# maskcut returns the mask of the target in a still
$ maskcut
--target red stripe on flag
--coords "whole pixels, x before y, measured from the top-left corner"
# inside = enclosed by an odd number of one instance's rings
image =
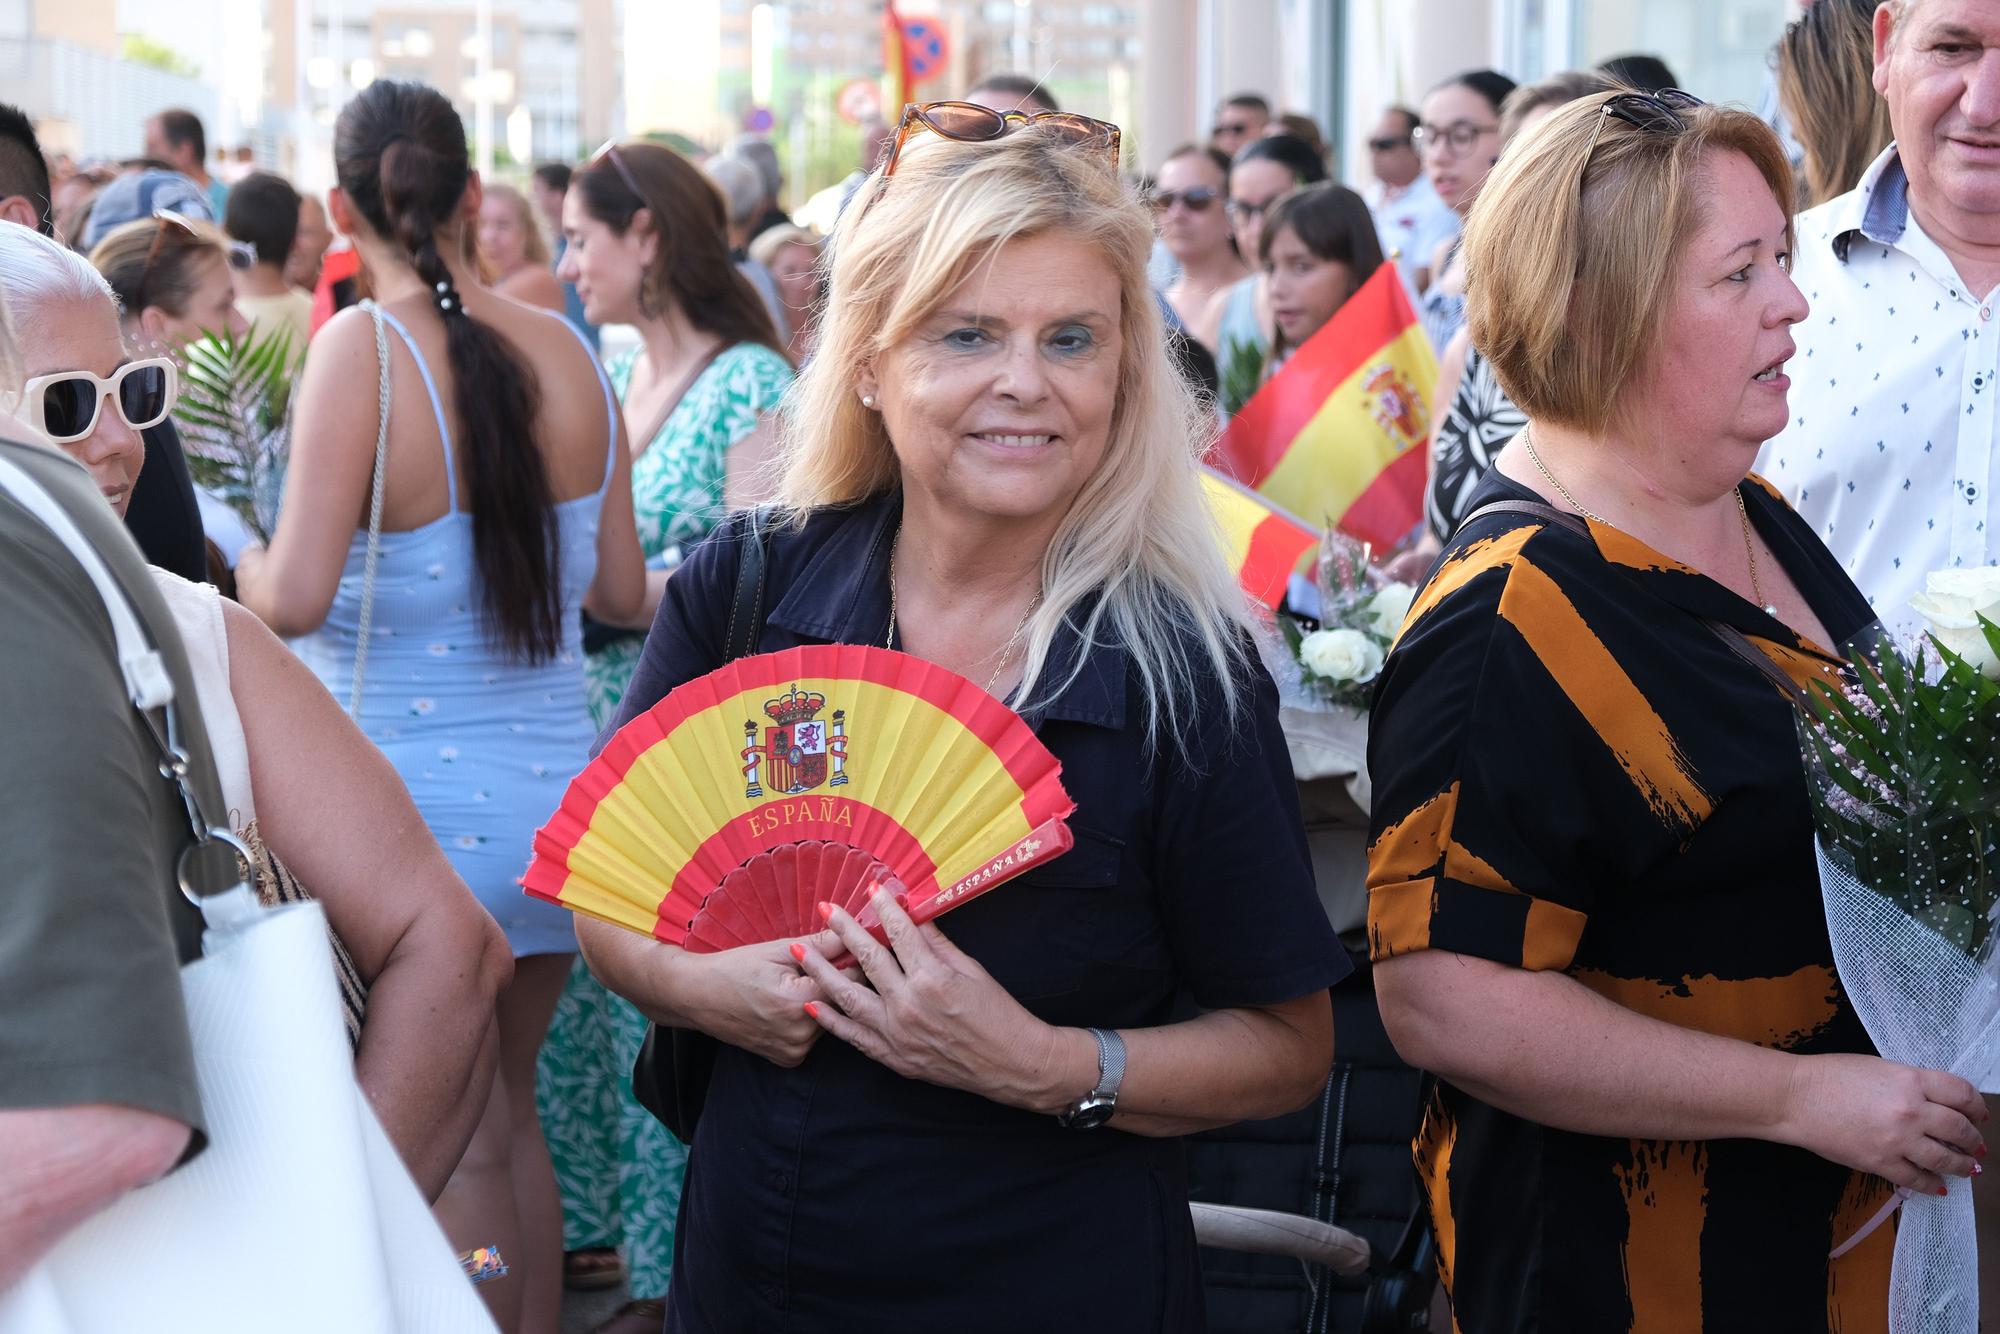
[[[1282,605],[1289,579],[1308,552],[1316,548],[1320,540],[1317,534],[1292,522],[1282,515],[1274,514],[1258,524],[1252,533],[1248,549],[1238,574],[1245,591],[1262,604],[1274,608]]]
[[[1385,467],[1340,518],[1337,529],[1383,550],[1402,541],[1422,518],[1427,474],[1427,449],[1411,447]]]
[[[1331,394],[1417,319],[1395,265],[1385,262],[1243,407],[1213,449],[1209,462],[1224,474],[1254,488],[1263,484]]]

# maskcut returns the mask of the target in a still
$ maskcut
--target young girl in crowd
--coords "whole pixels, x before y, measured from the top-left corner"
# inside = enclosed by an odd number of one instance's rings
[[[1384,261],[1370,212],[1358,194],[1343,186],[1328,182],[1287,194],[1266,212],[1260,235],[1259,258],[1268,293],[1275,333],[1263,376],[1268,379],[1294,352],[1322,328]]]

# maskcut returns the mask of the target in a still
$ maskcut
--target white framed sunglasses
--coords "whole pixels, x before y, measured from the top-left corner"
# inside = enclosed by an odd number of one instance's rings
[[[87,371],[64,371],[35,376],[25,382],[19,406],[23,420],[55,444],[73,443],[89,436],[96,427],[106,399],[112,401],[124,422],[136,431],[156,425],[167,417],[177,400],[178,380],[175,364],[166,358],[151,358],[128,363],[106,378]]]

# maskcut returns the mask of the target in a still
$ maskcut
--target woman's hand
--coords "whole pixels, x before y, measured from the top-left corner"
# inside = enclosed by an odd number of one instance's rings
[[[1969,1082],[1952,1074],[1902,1065],[1867,1055],[1830,1054],[1798,1057],[1787,1095],[1781,1138],[1835,1162],[1876,1175],[1917,1192],[1945,1195],[1944,1175],[1966,1177],[1979,1173],[1986,1146],[1974,1122],[1984,1123],[1988,1115],[1982,1098]]]
[[[946,1087],[970,1091],[1007,1105],[1049,1113],[1061,1110],[1096,1083],[1095,1043],[1081,1030],[1059,1030],[1030,1015],[981,965],[957,949],[934,924],[915,925],[895,896],[893,884],[878,890],[872,900],[890,941],[887,949],[839,907],[826,914],[831,933],[856,960],[867,982],[829,964],[819,940],[793,947],[793,953],[823,996],[802,1007],[809,1020],[900,1075]],[[1065,1035],[1081,1040],[1081,1047],[1062,1041]]]
[[[822,985],[801,971],[793,953],[808,946],[776,941],[703,955],[683,954],[678,961],[688,974],[676,988],[681,1002],[676,1006],[695,1028],[784,1068],[797,1067],[820,1035],[821,1028],[806,1012],[807,1005],[825,999]],[[827,931],[811,939],[810,946],[818,952],[838,948],[839,939]]]

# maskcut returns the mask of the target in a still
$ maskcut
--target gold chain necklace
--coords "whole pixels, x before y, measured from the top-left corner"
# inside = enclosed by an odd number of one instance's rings
[[[1042,595],[1038,590],[1013,632],[1001,647],[994,670],[983,688],[991,695],[1042,600]],[[893,540],[889,556],[889,587],[890,599],[888,628],[884,647],[894,650],[897,624],[897,584],[894,560],[900,541],[900,528]]]
[[[1752,591],[1756,603],[1768,616],[1777,617],[1778,611],[1774,604],[1767,601],[1762,590],[1752,530],[1742,492],[1739,486],[1734,492],[1742,529]],[[1535,448],[1530,430],[1524,426],[1521,436],[1530,460],[1545,479],[1572,508],[1590,521],[1612,527],[1607,521],[1585,509],[1544,464]]]

